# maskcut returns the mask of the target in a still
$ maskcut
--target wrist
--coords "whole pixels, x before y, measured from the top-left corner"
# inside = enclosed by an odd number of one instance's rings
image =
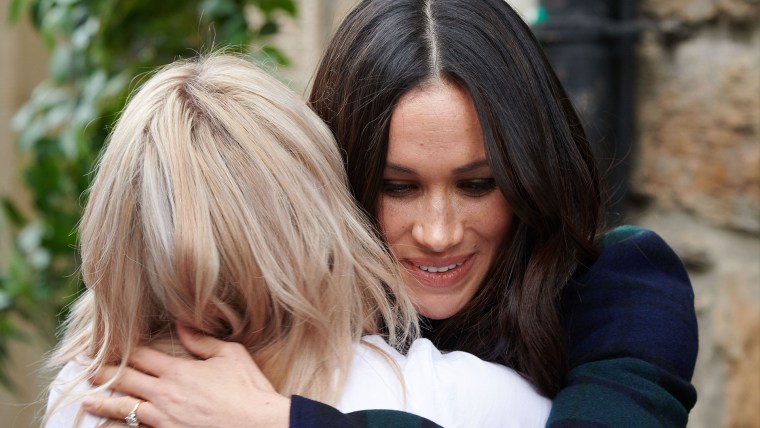
[[[283,428],[288,428],[290,423],[290,419],[291,399],[278,394],[270,399],[266,400],[263,406],[253,410],[257,412],[263,412],[266,416],[266,422],[260,426]],[[255,419],[259,419],[260,415]]]

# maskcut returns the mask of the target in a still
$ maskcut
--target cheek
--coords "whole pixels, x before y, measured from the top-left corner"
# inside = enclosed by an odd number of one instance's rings
[[[498,215],[491,214],[483,217],[483,235],[491,238],[493,245],[498,246],[504,242],[509,233],[512,226],[514,216],[511,207],[503,197],[499,194],[498,198],[495,198],[490,205],[484,212],[489,213],[501,213]]]
[[[500,243],[504,241],[508,235],[512,225],[513,214],[511,210],[507,210],[502,216],[494,216],[495,220],[493,226],[493,235],[499,237],[498,241],[501,242]]]
[[[392,245],[398,241],[404,233],[404,231],[407,227],[406,216],[402,206],[392,200],[381,198],[378,204],[378,209],[377,216],[379,226],[384,237],[388,244]]]

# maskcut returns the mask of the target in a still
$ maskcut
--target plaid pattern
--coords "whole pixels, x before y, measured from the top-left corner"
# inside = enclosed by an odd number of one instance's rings
[[[602,254],[591,268],[578,274],[562,293],[561,309],[567,338],[570,368],[566,387],[555,398],[547,426],[554,428],[638,427],[682,427],[686,425],[689,411],[696,403],[696,391],[690,383],[696,358],[698,339],[693,290],[680,259],[660,237],[653,232],[630,226],[613,229],[604,240]],[[350,427],[434,427],[438,425],[420,417],[398,411],[368,410],[344,415],[332,407],[294,395],[291,407],[290,426],[295,428]]]
[[[357,427],[368,428],[431,428],[440,426],[419,416],[399,411],[389,410],[369,410],[343,414],[336,409],[325,404],[294,395],[291,399],[290,427],[305,428],[353,428]]]
[[[592,268],[579,274],[564,290],[561,305],[568,346],[570,371],[566,386],[555,399],[548,424],[551,428],[609,426],[616,427],[684,427],[696,400],[696,391],[690,383],[696,359],[698,342],[693,289],[681,261],[668,245],[654,232],[631,226],[622,226],[611,231],[605,239],[602,253]]]

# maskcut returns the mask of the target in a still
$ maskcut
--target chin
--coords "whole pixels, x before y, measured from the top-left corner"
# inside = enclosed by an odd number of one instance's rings
[[[433,320],[441,320],[449,318],[456,314],[460,308],[459,307],[453,308],[438,307],[434,308],[424,307],[418,307],[417,310],[420,315]]]
[[[412,295],[414,305],[419,315],[434,320],[443,320],[451,317],[458,313],[466,304],[469,298],[462,296],[424,295]]]
[[[449,318],[455,314],[451,313],[453,314],[431,314],[429,315],[425,313],[420,312],[420,314],[428,319],[433,320],[439,321],[440,320],[444,320]]]

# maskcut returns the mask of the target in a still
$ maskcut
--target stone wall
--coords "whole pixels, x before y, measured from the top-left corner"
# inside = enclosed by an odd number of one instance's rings
[[[700,332],[700,352],[694,379],[699,395],[697,404],[690,416],[689,427],[760,427],[760,57],[760,0],[646,0],[639,3],[639,20],[648,26],[639,44],[638,59],[637,149],[632,187],[635,202],[633,221],[657,231],[669,241],[685,261],[694,284]]]

